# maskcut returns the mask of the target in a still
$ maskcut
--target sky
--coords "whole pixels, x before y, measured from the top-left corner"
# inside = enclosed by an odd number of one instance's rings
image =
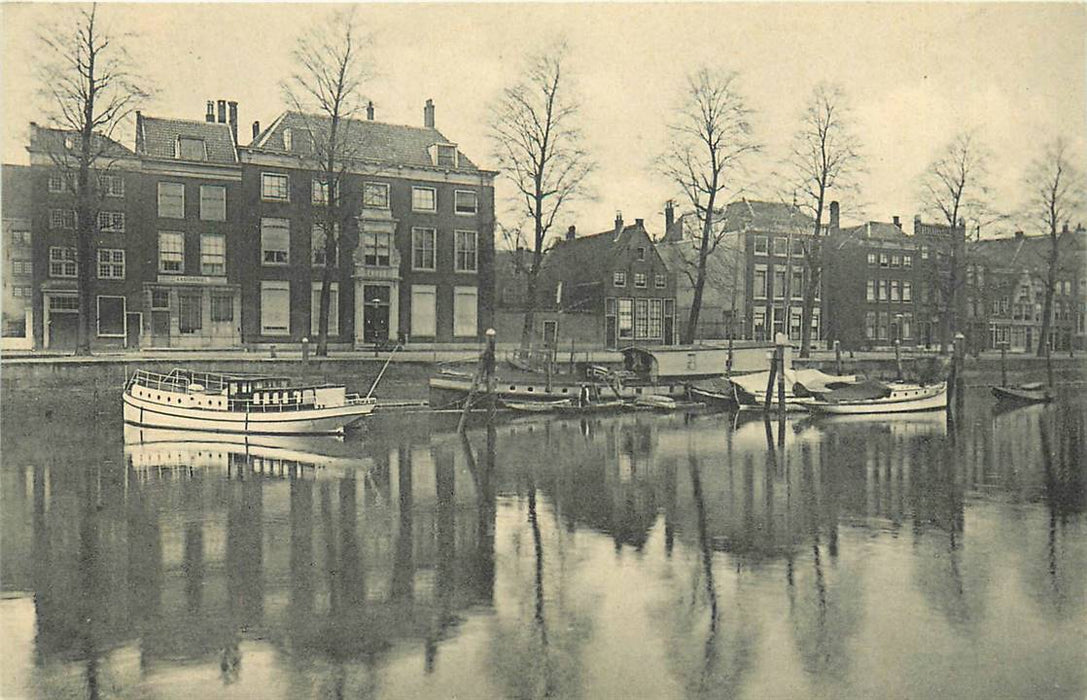
[[[379,121],[422,126],[424,100],[435,100],[437,127],[481,167],[493,167],[487,112],[503,88],[517,81],[526,54],[565,38],[573,89],[581,102],[581,126],[598,170],[590,182],[594,196],[559,214],[555,232],[575,223],[581,233],[609,229],[618,210],[628,222],[641,217],[652,235],[662,233],[664,201],[681,195],[652,165],[666,144],[667,124],[679,103],[686,75],[703,66],[739,72],[741,92],[753,113],[754,132],[766,148],[752,164],[747,197],[780,200],[782,186],[772,175],[795,130],[810,90],[819,80],[840,83],[848,97],[852,121],[864,155],[859,192],[838,192],[844,221],[889,220],[897,214],[907,223],[921,210],[918,177],[960,129],[974,128],[992,152],[989,170],[994,204],[1005,212],[1023,206],[1022,174],[1046,141],[1063,134],[1083,155],[1087,129],[1087,5],[1080,3],[857,3],[783,3],[373,4],[359,6],[359,20],[372,34],[375,77],[366,87]],[[142,111],[155,116],[202,119],[207,99],[238,100],[243,145],[255,119],[267,126],[285,107],[278,84],[292,69],[291,49],[299,33],[330,7],[317,4],[106,4],[101,13],[112,29],[131,33],[126,46],[156,93]],[[27,123],[43,120],[44,106],[33,71],[39,27],[63,21],[73,8],[55,4],[23,4],[0,2],[2,42],[0,88],[4,163],[26,163]],[[514,190],[501,176],[495,181],[500,213]],[[1011,224],[996,224],[982,235],[1002,234]],[[133,129],[127,126],[121,139],[131,145]],[[503,223],[517,223],[508,215],[499,213]]]

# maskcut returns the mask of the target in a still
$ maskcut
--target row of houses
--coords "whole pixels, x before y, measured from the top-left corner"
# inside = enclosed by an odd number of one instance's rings
[[[347,216],[332,256],[326,252],[322,212],[330,197],[312,164],[314,117],[287,111],[264,130],[254,121],[249,145],[239,144],[237,103],[209,100],[203,120],[167,119],[136,113],[135,149],[98,136],[97,219],[92,247],[95,347],[205,348],[298,342],[316,334],[321,279],[327,266],[334,267],[328,330],[333,346],[353,347],[362,344],[475,342],[493,322],[494,173],[480,168],[435,127],[435,106],[428,99],[419,128],[375,121],[373,107],[348,130],[359,158],[352,160],[336,194]],[[77,330],[76,204],[69,170],[63,166],[80,144],[70,133],[31,124],[28,166],[3,166],[4,292],[4,345],[63,350],[75,347]]]

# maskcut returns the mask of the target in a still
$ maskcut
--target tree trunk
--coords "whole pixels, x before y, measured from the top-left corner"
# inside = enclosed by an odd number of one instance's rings
[[[1058,240],[1054,231],[1051,235],[1051,248],[1048,263],[1048,277],[1045,292],[1042,319],[1042,325],[1036,353],[1036,357],[1045,357],[1052,328],[1052,317],[1053,301],[1056,289],[1058,266]]]
[[[693,292],[692,304],[686,328],[682,340],[683,344],[689,345],[694,343],[696,336],[705,283],[706,256],[703,250],[700,254],[695,286]]]
[[[801,326],[801,340],[800,357],[806,358],[810,356],[810,336],[815,304],[815,291],[818,286],[821,276],[820,272],[821,268],[818,258],[821,254],[817,246],[817,242],[813,242],[813,249],[807,260],[809,261],[808,282],[804,290],[802,305]],[[785,318],[785,324],[789,323],[791,319]],[[788,335],[788,328],[786,324],[786,335]]]
[[[96,225],[94,209],[91,204],[90,179],[91,143],[90,120],[86,119],[86,126],[81,134],[81,150],[77,183],[78,192],[77,199],[76,245],[78,297],[79,304],[76,355],[90,355],[94,312],[92,304],[93,294],[92,286],[95,262],[92,258],[93,251],[92,242]]]
[[[534,335],[534,320],[537,302],[537,280],[542,259],[542,252],[538,247],[533,253],[533,262],[527,277],[527,282],[524,319],[520,344],[521,349],[526,351],[531,348]]]

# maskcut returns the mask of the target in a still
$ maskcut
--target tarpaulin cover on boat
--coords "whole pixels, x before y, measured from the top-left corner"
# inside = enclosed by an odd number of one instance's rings
[[[891,388],[880,382],[873,380],[867,380],[819,393],[819,399],[833,403],[859,401],[889,397],[892,392]]]

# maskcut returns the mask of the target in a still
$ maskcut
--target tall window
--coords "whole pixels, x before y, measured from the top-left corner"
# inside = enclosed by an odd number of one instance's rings
[[[165,273],[180,274],[184,273],[184,235],[179,232],[159,232],[159,271]]]
[[[436,270],[435,256],[436,230],[428,228],[412,228],[412,268],[416,270]]]
[[[768,238],[765,236],[754,236],[754,250],[755,254],[763,255],[767,255],[769,251],[768,244]]]
[[[436,147],[436,166],[455,168],[457,159],[457,150],[454,145],[438,144]]]
[[[767,298],[767,285],[768,281],[767,272],[767,267],[764,265],[755,265],[753,281],[753,298]]]
[[[791,280],[791,289],[790,291],[792,298],[802,298],[803,294],[803,270],[793,270]]]
[[[903,257],[903,266],[908,268],[912,266],[912,260],[913,258],[911,254],[904,254]]]
[[[906,313],[902,315],[901,322],[901,328],[900,333],[903,338],[912,338],[912,327],[913,313]]]
[[[773,294],[775,299],[785,298],[785,282],[786,276],[785,269],[780,266],[774,266],[773,279]]]
[[[866,280],[866,301],[872,302],[876,300],[875,285],[875,280]]]
[[[908,281],[903,281],[902,286],[902,302],[912,302],[912,282]]]
[[[455,249],[455,271],[460,272],[476,272],[478,268],[477,232],[473,231],[454,231]]]
[[[225,236],[221,234],[202,234],[200,240],[201,274],[208,276],[222,276],[226,275],[225,261],[226,257],[225,244]]]
[[[328,184],[323,177],[316,177],[312,179],[311,192],[311,200],[312,204],[321,205],[327,205],[329,202],[329,197]],[[339,182],[334,180],[333,187],[334,193],[338,198],[339,190]]]
[[[289,178],[287,174],[267,173],[262,173],[261,180],[261,199],[268,201],[289,201]]]
[[[210,319],[212,323],[232,322],[234,318],[234,298],[232,294],[226,293],[213,293],[210,300]]]
[[[891,259],[891,267],[901,267],[901,254],[892,254]]]
[[[627,298],[622,298],[618,300],[618,337],[622,339],[628,339],[633,338],[634,329],[633,308],[633,299]]]
[[[198,292],[181,292],[178,297],[179,301],[179,332],[185,334],[192,334],[202,330],[202,305],[203,295]]]
[[[313,266],[326,266],[328,257],[327,252],[327,238],[325,224],[321,222],[315,222],[312,227],[311,234],[311,261]],[[338,267],[338,243],[339,225],[337,222],[334,226],[334,238],[331,263],[333,267]]]
[[[458,214],[463,214],[467,215],[476,214],[478,210],[478,197],[476,191],[458,190],[455,193],[455,212]]]
[[[290,335],[290,287],[289,282],[264,280],[261,284],[261,334],[266,335]]]
[[[890,301],[895,302],[900,301],[900,288],[898,280],[890,280]]]
[[[876,339],[876,312],[870,311],[865,314],[865,337],[870,340]]]
[[[757,308],[753,310],[753,328],[754,338],[758,340],[764,340],[766,335],[766,313],[764,308]]]
[[[888,301],[888,280],[879,280],[879,301]]]
[[[226,221],[226,189],[224,186],[200,185],[200,219],[210,221]]]
[[[100,248],[98,251],[98,278],[103,279],[125,279],[125,251],[121,249],[112,249]]]
[[[635,338],[640,339],[644,339],[648,337],[648,299],[643,298],[635,299]]]
[[[289,261],[289,220],[277,218],[261,218],[261,235],[262,265],[287,265]]]
[[[74,247],[49,247],[49,273],[50,277],[66,278],[73,278],[77,276],[76,251]]]
[[[478,333],[478,289],[473,286],[459,286],[454,288],[454,336],[461,337],[475,337]]]
[[[887,253],[879,253],[879,262],[880,266],[885,268],[889,266],[889,257]]]
[[[659,339],[663,337],[662,314],[662,299],[651,299],[649,306],[649,324],[647,337],[653,339]]]
[[[786,256],[788,253],[788,239],[784,237],[774,237],[774,255],[781,256]]]
[[[125,321],[126,299],[122,296],[97,296],[97,336],[102,337],[125,337]]]
[[[882,312],[878,312],[878,340],[888,340],[888,326],[889,316],[888,312]]]
[[[77,211],[69,209],[50,209],[49,213],[50,217],[50,228],[55,229],[75,229],[77,225]]]
[[[870,266],[877,266],[877,254],[873,252],[869,252],[867,255],[867,264]]]
[[[206,149],[204,140],[184,137],[179,137],[176,146],[176,157],[181,160],[198,161],[207,161]]]
[[[159,182],[158,187],[158,217],[163,218],[172,218],[183,219],[185,215],[185,187],[183,183]]]
[[[436,336],[436,288],[432,285],[411,285],[411,334],[417,336],[432,337]]]
[[[339,288],[337,282],[330,282],[330,289],[328,323],[328,335],[333,336],[339,336]],[[311,328],[310,333],[315,336],[319,333],[320,313],[320,305],[322,282],[314,281],[311,288]]]
[[[432,212],[436,211],[436,189],[427,187],[412,187],[412,210],[422,212]]]
[[[101,233],[124,233],[125,229],[125,212],[120,212],[102,211],[98,213],[98,227]]]
[[[383,231],[363,231],[363,263],[367,266],[382,266],[386,267],[390,265],[391,233]]]
[[[363,206],[367,208],[385,209],[389,209],[389,185],[385,183],[381,183],[365,182],[363,190]]]

